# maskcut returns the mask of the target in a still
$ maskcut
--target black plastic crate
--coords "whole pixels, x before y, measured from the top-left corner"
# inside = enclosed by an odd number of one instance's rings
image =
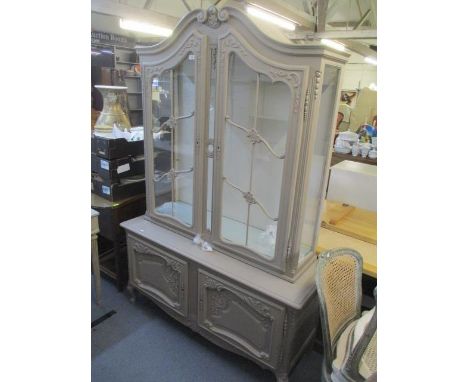
[[[122,158],[112,160],[99,157],[95,154],[91,154],[91,170],[103,178],[103,179],[110,180],[115,183],[120,183],[121,178],[132,177],[138,175],[143,175],[145,171],[144,165],[145,161],[143,156],[137,157],[129,156]]]
[[[93,173],[91,181],[91,191],[103,198],[113,202],[119,201],[133,196],[145,193],[145,180],[143,176],[136,179],[128,178],[120,181],[121,183],[114,183],[111,180],[105,179]],[[125,181],[125,183],[121,182]]]
[[[96,136],[93,135],[91,139],[91,151],[98,156],[105,159],[116,159],[125,157],[130,156],[139,156],[144,154],[144,140],[139,141],[129,142],[123,138],[119,138],[115,139]]]

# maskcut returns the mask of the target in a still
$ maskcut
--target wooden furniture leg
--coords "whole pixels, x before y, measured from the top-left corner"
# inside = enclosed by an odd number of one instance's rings
[[[92,268],[95,280],[95,285],[96,301],[97,305],[99,305],[101,300],[101,284],[100,273],[99,256],[98,251],[97,234],[92,234],[91,238],[91,242]]]

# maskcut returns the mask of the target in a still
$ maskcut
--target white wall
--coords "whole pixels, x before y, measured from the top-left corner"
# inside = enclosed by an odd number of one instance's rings
[[[343,75],[342,88],[343,90],[360,89],[367,87],[372,83],[377,84],[377,66],[366,64],[354,63],[350,63],[345,66]]]

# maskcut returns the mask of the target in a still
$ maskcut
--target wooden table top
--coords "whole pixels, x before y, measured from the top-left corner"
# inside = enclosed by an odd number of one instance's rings
[[[363,258],[363,273],[372,277],[377,278],[377,246],[375,245],[337,232],[331,231],[325,228],[321,227],[319,234],[318,243],[316,250],[319,253],[329,249],[341,247],[346,247],[354,249],[360,253]]]
[[[145,194],[141,194],[130,197],[129,198],[118,201],[114,201],[114,202],[107,200],[93,193],[91,193],[91,207],[98,208],[114,208],[121,207],[136,200],[140,199],[145,198]]]
[[[363,273],[372,277],[377,278],[377,251],[376,214],[355,208],[350,214],[343,214],[341,218],[333,226],[329,224],[322,224],[319,233],[318,242],[316,250],[317,253],[333,248],[346,247],[354,249],[362,255],[363,259]],[[333,215],[338,216],[335,209],[329,207],[337,208],[335,204],[326,201],[323,216],[326,219]],[[375,241],[369,238],[375,239]]]

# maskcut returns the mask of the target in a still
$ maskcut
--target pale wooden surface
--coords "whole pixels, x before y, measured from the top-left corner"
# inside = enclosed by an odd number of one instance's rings
[[[367,242],[321,227],[319,232],[318,243],[316,250],[319,253],[325,250],[341,247],[346,247],[354,249],[362,255],[363,259],[363,273],[369,276],[377,278],[377,246]]]
[[[372,244],[377,244],[377,212],[362,209],[352,206],[337,202],[326,200],[325,202],[321,225],[325,228]]]

